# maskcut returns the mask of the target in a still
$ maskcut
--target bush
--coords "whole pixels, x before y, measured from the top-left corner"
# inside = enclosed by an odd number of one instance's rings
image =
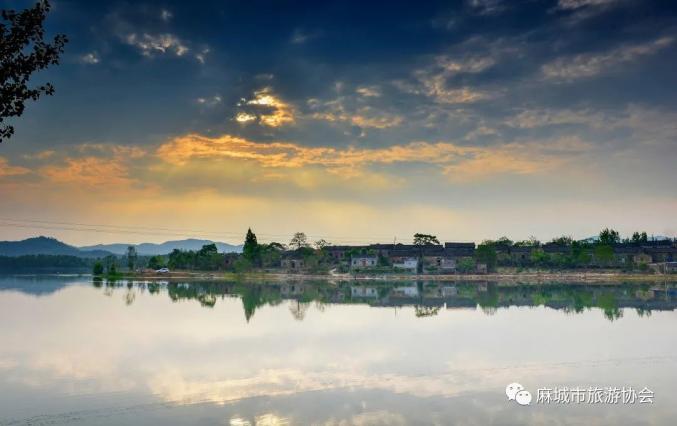
[[[98,276],[100,276],[104,274],[104,268],[103,264],[99,261],[98,261],[94,264],[93,269],[93,275]]]
[[[476,266],[474,259],[466,258],[464,259],[460,259],[457,263],[457,264],[456,268],[458,272],[463,273],[469,273],[474,271]]]
[[[243,257],[239,257],[233,264],[233,269],[235,273],[244,273],[250,271],[252,268],[252,263],[247,259]]]

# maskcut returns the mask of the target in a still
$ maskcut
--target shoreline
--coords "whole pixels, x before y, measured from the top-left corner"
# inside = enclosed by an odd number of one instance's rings
[[[175,280],[179,279],[198,280],[227,280],[250,281],[268,280],[281,282],[286,281],[310,281],[314,280],[333,281],[379,282],[398,281],[468,282],[500,282],[512,284],[524,283],[531,284],[558,282],[593,283],[604,284],[602,283],[616,284],[620,282],[631,282],[636,283],[661,281],[677,283],[677,274],[654,274],[626,273],[610,271],[590,272],[540,272],[469,274],[465,275],[455,274],[436,275],[422,274],[417,275],[405,274],[303,274],[264,272],[251,272],[239,274],[233,273],[219,273],[204,271],[179,271],[166,274],[137,274],[129,275],[123,274],[120,279],[132,279]]]

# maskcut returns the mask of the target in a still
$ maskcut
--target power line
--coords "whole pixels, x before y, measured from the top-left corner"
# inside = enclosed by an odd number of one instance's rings
[[[140,226],[122,226],[116,225],[94,224],[27,219],[0,218],[0,227],[31,228],[54,230],[63,230],[81,232],[90,232],[112,234],[129,234],[151,236],[186,237],[198,234],[214,237],[225,238],[241,237],[244,232],[224,231],[217,231]],[[321,238],[328,239],[335,243],[371,243],[382,240],[389,241],[393,236],[366,236],[356,237],[346,236],[340,237],[336,236],[311,234],[306,236],[312,239],[317,239]],[[257,235],[267,239],[290,238],[291,234],[277,234],[259,233]],[[408,241],[408,239],[395,236],[399,241]]]

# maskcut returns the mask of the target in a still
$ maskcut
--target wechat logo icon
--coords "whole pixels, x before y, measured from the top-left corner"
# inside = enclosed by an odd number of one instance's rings
[[[529,391],[525,390],[521,384],[517,383],[512,383],[507,385],[505,391],[509,401],[516,401],[520,405],[530,405],[532,397]]]

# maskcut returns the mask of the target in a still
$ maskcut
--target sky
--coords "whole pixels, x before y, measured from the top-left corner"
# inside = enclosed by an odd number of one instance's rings
[[[411,241],[414,232],[431,233],[446,241],[479,241],[504,235],[519,241],[534,236],[544,241],[563,234],[585,239],[608,225],[627,235],[637,230],[656,235],[677,236],[677,24],[677,3],[627,0],[566,0],[419,2],[96,1],[57,0],[47,20],[47,35],[63,33],[70,39],[60,64],[35,76],[32,82],[52,81],[57,92],[28,105],[23,117],[13,120],[17,134],[0,145],[0,239],[10,240],[45,234],[78,245],[106,242],[158,242],[190,236],[239,243],[250,226],[262,241],[287,241],[297,231],[338,244]],[[32,1],[1,1],[0,7],[27,8]]]

